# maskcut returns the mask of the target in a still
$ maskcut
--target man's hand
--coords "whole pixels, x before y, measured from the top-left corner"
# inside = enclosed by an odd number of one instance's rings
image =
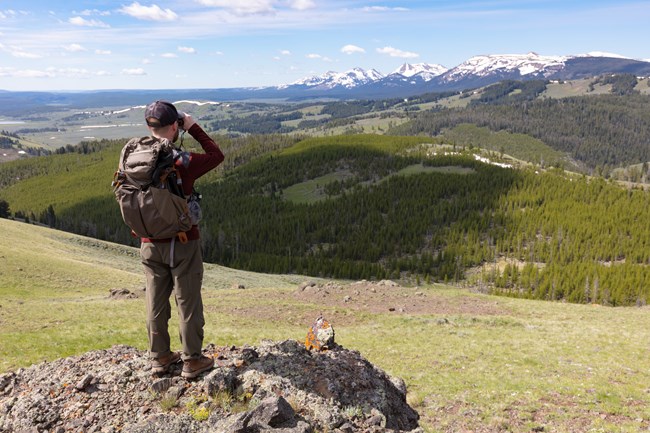
[[[190,114],[186,113],[183,113],[183,122],[182,129],[186,131],[187,131],[196,123],[195,121]]]

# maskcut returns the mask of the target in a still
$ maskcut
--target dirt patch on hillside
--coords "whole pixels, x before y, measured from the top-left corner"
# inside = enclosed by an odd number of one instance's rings
[[[373,313],[381,313],[392,312],[397,314],[404,313],[421,315],[434,314],[441,314],[500,315],[508,313],[496,301],[470,296],[460,296],[456,297],[436,293],[435,289],[424,289],[416,287],[404,287],[394,282],[387,280],[376,282],[370,282],[364,280],[347,285],[343,285],[333,282],[318,284],[311,282],[302,283],[292,295],[294,299],[306,302],[312,302],[331,307],[339,307]]]
[[[0,149],[0,163],[7,162],[15,160],[22,158],[27,157],[27,155],[24,151],[20,151],[15,149]]]
[[[264,304],[257,302],[253,303],[243,302],[234,308],[230,307],[227,312],[238,316],[255,317],[276,317],[284,322],[300,325],[313,321],[315,315],[323,314],[333,323],[344,326],[357,324],[366,320],[368,314],[423,315],[460,315],[483,316],[508,315],[509,311],[500,305],[497,300],[466,294],[456,296],[441,292],[433,288],[405,287],[388,280],[373,282],[363,280],[348,284],[333,282],[319,283],[308,281],[302,283],[293,291],[274,294],[272,303]],[[218,311],[222,306],[206,306],[207,311]],[[244,290],[240,296],[245,297],[249,294]],[[319,311],[314,311],[315,305]]]

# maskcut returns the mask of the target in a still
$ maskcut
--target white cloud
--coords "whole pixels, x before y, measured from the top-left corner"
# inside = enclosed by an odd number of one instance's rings
[[[6,67],[0,67],[0,77],[26,78],[45,78],[54,77],[54,73],[45,71],[33,70],[18,70],[14,68]]]
[[[51,67],[46,69],[46,72],[52,74],[57,77],[76,78],[88,78],[92,77],[97,76],[97,73],[91,72],[86,69],[74,68],[57,68]]]
[[[189,54],[196,54],[196,50],[195,49],[191,47],[179,46],[178,49],[179,52],[181,52]]]
[[[4,68],[0,67],[0,77],[25,78],[56,78],[60,77],[67,78],[90,78],[98,76],[106,76],[111,74],[105,71],[93,72],[86,69],[74,68],[61,68],[49,67],[44,70],[37,70],[29,69],[21,70],[13,68]]]
[[[379,12],[398,11],[400,12],[405,11],[409,11],[409,9],[408,8],[400,7],[394,7],[394,8],[382,6],[371,6],[369,7],[365,7],[361,9],[362,11],[367,12]]]
[[[69,18],[68,23],[79,26],[94,27],[109,28],[109,25],[101,21],[92,19],[88,20],[80,16]]]
[[[142,68],[125,68],[127,69],[123,69],[121,73],[124,75],[139,76],[147,75],[144,69]]]
[[[286,56],[290,56],[292,54],[291,51],[287,50],[281,50],[280,53],[281,55]]]
[[[10,9],[6,10],[4,10],[0,11],[0,19],[5,19],[15,17],[19,14],[26,15],[26,11],[20,11],[18,12],[14,10]]]
[[[74,43],[63,47],[66,51],[71,52],[79,52],[88,51],[83,46],[79,44]]]
[[[31,53],[30,53],[23,51],[18,50],[14,51],[11,51],[10,54],[14,57],[28,59],[38,59],[43,57],[37,54]]]
[[[315,2],[312,0],[292,0],[288,3],[292,9],[303,10],[315,8],[316,6]]]
[[[51,78],[55,77],[55,73],[51,72],[36,70],[18,70],[13,76],[17,77],[26,78]]]
[[[95,52],[96,54],[101,55],[110,55],[112,54],[111,50],[106,50],[96,49]]]
[[[240,15],[255,14],[260,14],[271,13],[276,10],[273,8],[274,0],[197,0],[202,4],[206,6],[222,8],[230,10],[230,11]]]
[[[84,16],[88,16],[97,15],[102,16],[108,16],[111,14],[110,11],[103,11],[96,9],[87,9],[77,13],[80,15]]]
[[[334,61],[330,58],[326,56],[323,56],[319,54],[313,53],[311,53],[306,55],[306,58],[311,59],[317,59],[321,60],[325,62],[332,62]]]
[[[177,58],[178,56],[177,54],[173,53],[165,53],[161,55],[161,57],[166,58]]]
[[[404,51],[394,48],[390,46],[388,46],[381,48],[377,48],[377,52],[381,54],[386,54],[392,57],[405,58],[415,58],[419,57],[419,54],[412,52]]]
[[[366,52],[363,48],[353,45],[350,44],[343,46],[340,51],[345,54],[349,55],[355,53],[364,53]]]
[[[120,12],[138,19],[153,21],[175,21],[178,17],[178,15],[170,9],[164,9],[164,10],[157,5],[148,6],[144,6],[137,2],[135,2],[128,6],[124,6],[119,10]]]
[[[314,0],[197,0],[201,5],[212,7],[225,9],[237,15],[272,14],[276,12],[276,7],[284,6],[294,10],[302,11],[315,8],[316,4]]]
[[[37,59],[43,57],[36,54],[25,52],[22,48],[11,46],[6,46],[0,42],[0,50],[4,51],[8,53],[14,57],[28,59]]]
[[[142,64],[147,65],[152,63],[152,60],[148,58],[144,58],[142,61]]]

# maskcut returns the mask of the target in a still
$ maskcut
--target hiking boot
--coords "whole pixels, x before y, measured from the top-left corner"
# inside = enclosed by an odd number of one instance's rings
[[[156,374],[165,373],[169,370],[171,366],[177,363],[181,360],[181,354],[178,352],[173,352],[165,356],[153,359],[151,363],[151,371]]]
[[[210,357],[202,356],[201,357],[184,361],[183,369],[181,375],[183,377],[188,379],[192,379],[197,377],[200,373],[204,372],[213,368],[214,364],[214,359]]]

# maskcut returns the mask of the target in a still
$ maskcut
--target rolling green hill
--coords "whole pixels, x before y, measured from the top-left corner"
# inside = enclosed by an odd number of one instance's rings
[[[358,279],[400,278],[414,281],[461,281],[468,277],[483,290],[514,296],[620,305],[645,304],[650,297],[650,264],[647,194],[640,190],[627,190],[602,180],[551,170],[502,168],[475,160],[475,148],[464,150],[439,138],[362,135],[307,139],[292,146],[290,142],[268,140],[273,151],[264,152],[265,144],[235,146],[225,143],[239,157],[239,165],[227,159],[226,169],[210,175],[197,186],[204,196],[202,234],[205,260],[245,270]],[[130,237],[112,195],[110,184],[121,142],[114,142],[93,153],[58,155],[0,165],[0,178],[5,186],[0,191],[0,200],[8,201],[11,213],[69,231],[134,246],[137,242]],[[500,155],[494,152],[483,155],[499,161]]]

